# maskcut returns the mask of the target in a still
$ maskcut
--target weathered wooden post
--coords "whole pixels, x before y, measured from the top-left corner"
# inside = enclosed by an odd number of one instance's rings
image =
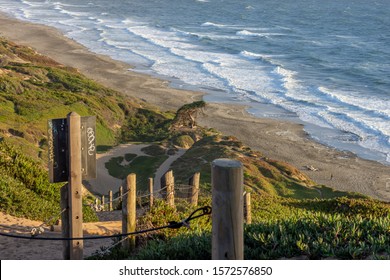
[[[69,176],[68,180],[69,188],[69,200],[70,222],[70,238],[83,238],[83,229],[82,225],[83,221],[82,206],[82,181],[81,158],[81,123],[80,116],[76,112],[72,112],[67,115],[68,130],[69,160]],[[83,240],[72,240],[71,242],[70,259],[83,259]]]
[[[244,215],[246,223],[247,224],[251,224],[252,220],[251,211],[251,194],[247,192],[246,192],[244,196]]]
[[[135,232],[136,228],[136,174],[133,173],[128,175],[126,179],[125,192],[124,198],[122,204],[122,234],[133,232]],[[131,235],[123,238],[127,238],[123,243],[124,248],[127,250],[135,250],[135,235]]]
[[[236,160],[224,159],[217,159],[212,162],[212,251],[212,260],[241,260],[244,258],[243,245],[243,169],[241,162]]]
[[[154,196],[153,191],[154,193],[153,187],[154,185],[153,178],[149,178],[149,194],[150,192],[149,198],[149,202],[150,210],[153,206],[154,200]]]
[[[98,211],[99,207],[99,199],[97,198],[95,198],[95,211]]]
[[[174,171],[170,170],[169,171],[165,173],[163,177],[161,179],[161,188],[167,187],[166,188],[166,193],[165,198],[169,206],[173,207],[175,206],[174,199],[174,179],[173,172]]]
[[[109,211],[113,211],[113,193],[111,189],[109,192]]]
[[[105,211],[105,197],[103,194],[101,198],[102,211]]]
[[[200,174],[201,173],[197,172],[189,179],[189,185],[192,186],[191,191],[189,194],[190,196],[190,201],[191,205],[196,206],[198,205],[199,188],[200,180]]]
[[[123,197],[123,186],[120,186],[119,189],[119,204],[122,205]]]
[[[51,183],[63,182],[68,181],[67,186],[61,189],[61,208],[66,209],[62,216],[63,221],[62,223],[63,237],[76,239],[64,242],[64,259],[83,259],[83,233],[82,194],[82,180],[87,179],[96,178],[96,146],[95,142],[96,120],[95,116],[81,117],[75,112],[71,112],[64,118],[48,120],[49,171],[49,179]]]
[[[61,225],[62,237],[65,238],[69,238],[70,236],[69,217],[69,213],[68,209],[69,205],[68,194],[69,189],[68,184],[65,184],[65,185],[61,187],[60,192],[61,201],[60,202],[60,206],[61,210],[66,209],[66,210],[61,213]],[[64,239],[63,244],[63,256],[64,260],[69,260],[70,258],[70,241]]]

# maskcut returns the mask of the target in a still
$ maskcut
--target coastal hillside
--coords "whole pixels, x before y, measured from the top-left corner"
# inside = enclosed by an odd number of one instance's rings
[[[87,78],[75,69],[66,67],[28,47],[17,45],[1,37],[0,42],[0,111],[1,163],[0,167],[2,187],[2,209],[16,215],[43,219],[47,214],[31,216],[32,211],[22,210],[16,205],[23,200],[17,196],[31,196],[27,193],[21,194],[20,190],[25,189],[38,199],[48,191],[53,195],[46,198],[49,202],[54,196],[53,206],[58,200],[58,186],[48,184],[46,173],[47,155],[48,148],[46,132],[48,119],[65,117],[68,112],[75,111],[83,116],[92,115],[97,116],[97,138],[98,150],[103,151],[119,143],[131,141],[161,141],[167,148],[180,145],[191,149],[172,166],[180,181],[185,179],[189,173],[199,170],[202,172],[202,183],[210,182],[209,162],[219,157],[241,158],[246,168],[247,185],[275,195],[281,194],[289,197],[286,187],[309,189],[318,194],[312,187],[316,184],[305,175],[288,164],[267,159],[245,147],[237,139],[223,136],[218,132],[195,126],[191,119],[186,118],[189,112],[196,114],[196,105],[202,107],[206,104],[201,102],[195,105],[184,106],[177,112],[160,112],[155,109],[148,109],[147,105],[135,100],[130,99]],[[8,196],[12,185],[18,190],[14,195]],[[30,180],[37,180],[40,182],[32,185]],[[59,207],[52,206],[50,212]],[[39,190],[50,190],[43,193]],[[16,188],[17,184],[24,188]],[[26,174],[22,179],[20,174]]]
[[[0,191],[0,207],[2,211],[18,216],[43,220],[59,212],[59,184],[49,184],[47,172],[47,123],[48,119],[65,117],[70,111],[75,111],[82,116],[95,115],[97,120],[97,150],[105,150],[117,144],[121,138],[121,126],[128,126],[127,122],[133,122],[133,129],[149,120],[143,116],[148,115],[149,119],[161,115],[156,111],[145,110],[140,102],[135,102],[114,91],[100,85],[84,76],[75,69],[64,66],[28,47],[17,45],[0,37]],[[86,220],[96,220],[96,216],[86,207],[87,215]],[[155,124],[150,122],[151,127]]]
[[[25,151],[35,158],[46,159],[47,144],[46,140],[47,120],[53,118],[61,118],[73,110],[83,116],[90,115],[97,115],[97,145],[114,145],[116,141],[116,136],[125,119],[125,115],[133,109],[141,106],[130,101],[114,91],[104,87],[86,78],[75,69],[63,66],[49,58],[41,55],[30,48],[17,45],[0,38],[0,127],[0,134],[15,144],[23,147]]]
[[[128,98],[116,91],[107,88],[87,78],[76,69],[64,66],[30,48],[17,45],[0,37],[0,210],[11,215],[40,220],[46,220],[59,215],[59,189],[62,184],[49,184],[46,164],[47,149],[47,119],[64,117],[73,110],[83,116],[92,115],[97,116],[97,142],[99,151],[104,151],[118,144],[132,141],[152,143],[165,153],[174,152],[178,146],[189,150],[171,165],[178,183],[183,183],[195,172],[201,172],[201,192],[200,205],[210,205],[210,163],[217,158],[232,158],[243,162],[245,191],[253,193],[253,224],[245,227],[246,258],[295,258],[303,255],[309,258],[388,258],[390,254],[389,237],[390,207],[388,203],[378,201],[356,193],[340,192],[314,182],[302,171],[288,163],[269,158],[245,145],[237,138],[224,135],[214,129],[206,129],[197,125],[196,117],[207,104],[201,101],[185,105],[174,112],[163,112],[137,100]],[[124,258],[171,259],[199,259],[210,258],[210,235],[211,221],[203,219],[191,224],[191,231],[184,229],[139,237],[137,255],[129,255],[115,248],[102,257],[112,259]],[[171,208],[160,201],[157,205],[138,222],[149,227],[164,225],[173,220],[183,220],[193,209],[185,207]],[[84,207],[84,222],[96,221],[97,217],[90,207]],[[84,198],[85,206],[94,199],[94,195],[88,193]]]

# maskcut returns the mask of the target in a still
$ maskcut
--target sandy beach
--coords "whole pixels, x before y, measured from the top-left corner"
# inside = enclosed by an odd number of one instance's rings
[[[244,107],[223,104],[209,103],[205,111],[205,115],[200,119],[200,125],[216,128],[225,134],[236,136],[245,144],[254,149],[261,151],[265,156],[288,162],[303,170],[316,182],[339,190],[359,192],[381,200],[390,201],[390,166],[386,166],[376,162],[362,159],[350,153],[342,152],[325,146],[311,140],[304,131],[302,125],[278,120],[254,118],[246,112]],[[152,106],[156,106],[164,110],[175,110],[183,104],[202,99],[203,93],[174,89],[169,87],[169,82],[133,72],[131,66],[91,52],[84,47],[72,40],[63,36],[58,30],[49,27],[18,21],[0,14],[0,35],[12,41],[29,46],[65,65],[77,68],[87,76],[129,96],[143,101]],[[308,171],[304,166],[313,165],[319,171]]]

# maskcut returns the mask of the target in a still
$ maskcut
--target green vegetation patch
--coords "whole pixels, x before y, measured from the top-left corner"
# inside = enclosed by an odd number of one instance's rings
[[[159,156],[140,156],[133,158],[130,163],[124,163],[124,157],[116,157],[112,158],[107,162],[105,166],[108,170],[109,174],[114,177],[120,179],[124,179],[128,174],[135,173],[137,176],[137,190],[144,191],[148,190],[148,178],[152,177],[153,179],[155,173],[158,168],[169,156],[163,155]]]
[[[48,178],[48,172],[42,168],[40,164],[23,153],[5,140],[0,140],[0,209],[6,213],[19,217],[23,217],[36,220],[46,220],[50,217],[56,217],[57,220],[61,211],[60,206],[60,189],[63,184],[50,184]],[[83,217],[85,222],[98,220],[95,214],[88,206],[83,206]],[[88,204],[88,200],[84,199],[84,205]]]
[[[191,136],[187,135],[181,135],[173,139],[173,144],[182,148],[188,149],[189,148],[194,144],[194,141]]]
[[[122,142],[136,141],[147,142],[160,141],[169,137],[169,132],[168,130],[172,119],[168,119],[165,115],[155,112],[149,110],[141,109],[137,109],[130,113],[127,119],[122,128],[120,138]]]
[[[147,146],[140,150],[148,155],[153,156],[162,156],[166,154],[166,149],[160,145],[154,144]]]
[[[244,226],[244,258],[254,260],[269,259],[390,259],[390,204],[375,200],[365,199],[347,198],[299,200],[260,195],[252,192],[252,212],[253,224]],[[164,230],[142,237],[138,237],[137,243],[138,247],[135,253],[129,255],[117,248],[102,258],[107,259],[120,257],[124,259],[156,259],[160,260],[173,259],[211,259],[211,230],[212,222],[207,216],[191,221],[191,229],[181,228],[177,230]],[[143,224],[153,227],[166,225],[171,221],[179,221],[186,217],[192,212],[193,208],[187,206],[183,212],[179,212],[158,200],[154,209],[138,221]],[[200,200],[200,205],[211,205],[210,198]]]
[[[137,157],[137,155],[135,154],[128,153],[124,155],[124,159],[128,162],[132,161],[133,159]]]

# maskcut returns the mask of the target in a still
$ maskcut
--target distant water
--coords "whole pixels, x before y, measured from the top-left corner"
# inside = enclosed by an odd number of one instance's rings
[[[283,118],[296,115],[315,139],[329,145],[354,152],[363,157],[390,164],[390,0],[302,0],[288,1],[266,0],[171,0],[167,1],[149,0],[77,0],[47,1],[0,0],[0,10],[21,19],[53,26],[97,53],[104,54],[136,66],[136,70],[172,80],[174,86],[196,89],[209,93],[205,100],[226,100],[253,105],[251,112],[257,115]],[[263,104],[274,104],[270,108]]]

